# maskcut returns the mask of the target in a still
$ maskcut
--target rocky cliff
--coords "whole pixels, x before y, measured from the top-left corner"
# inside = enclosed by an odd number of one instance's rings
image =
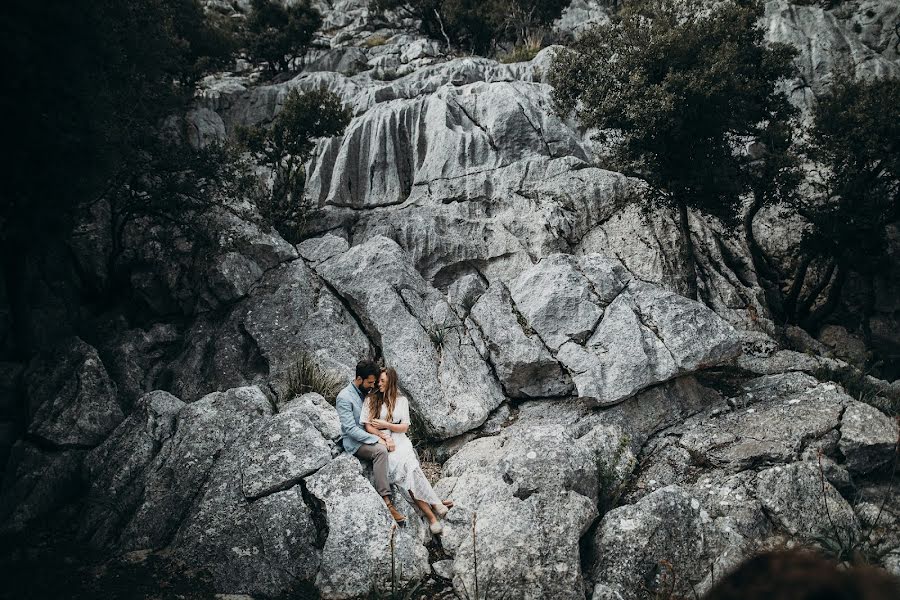
[[[874,560],[900,575],[897,498],[889,486],[898,435],[896,420],[862,400],[897,403],[900,385],[859,375],[867,395],[828,380],[851,371],[857,337],[838,324],[821,341],[772,321],[744,241],[705,216],[689,215],[698,273],[694,282],[680,260],[685,246],[674,214],[644,207],[642,182],[604,168],[587,132],[553,114],[546,77],[554,47],[545,48],[530,62],[504,64],[482,57],[452,56],[405,21],[376,19],[362,0],[319,1],[326,22],[295,78],[264,84],[252,69],[204,79],[184,126],[196,146],[223,140],[239,125],[266,124],[277,114],[290,90],[324,87],[338,94],[355,116],[342,136],[320,141],[310,162],[304,201],[312,209],[302,243],[291,245],[246,212],[220,210],[207,216],[214,249],[202,251],[194,241],[136,223],[126,233],[130,283],[142,308],[140,322],[114,311],[97,319],[94,338],[67,337],[27,365],[2,363],[2,398],[23,394],[31,409],[27,432],[11,449],[0,504],[4,531],[29,533],[60,513],[76,524],[79,542],[113,556],[147,550],[185,568],[208,571],[215,591],[275,597],[313,586],[323,598],[357,598],[390,585],[392,575],[466,598],[493,588],[516,598],[642,598],[669,580],[683,593],[705,590],[718,575],[759,549],[786,543],[851,544],[863,539]],[[439,541],[407,506],[410,525],[396,531],[361,462],[339,450],[340,427],[329,397],[286,394],[280,380],[301,351],[346,379],[360,358],[377,356],[396,368],[414,414],[421,455],[441,463],[437,490],[455,501]],[[791,99],[807,111],[839,66],[864,74],[900,76],[900,9],[888,0],[847,1],[832,9],[772,0],[766,9],[767,38],[797,46],[801,78],[791,83]],[[82,273],[102,278],[109,248],[102,205],[79,229],[73,253]],[[781,262],[795,261],[797,227],[773,211],[758,218],[757,238]],[[898,341],[897,272],[880,277],[873,324],[881,339]],[[599,3],[575,0],[554,27],[561,40],[607,15]],[[47,316],[61,310],[49,293]],[[684,297],[694,283],[698,299]]]

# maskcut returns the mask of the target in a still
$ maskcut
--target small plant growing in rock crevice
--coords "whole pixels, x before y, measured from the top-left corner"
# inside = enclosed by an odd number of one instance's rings
[[[449,338],[450,332],[460,329],[460,324],[452,323],[448,318],[442,323],[438,324],[434,323],[428,328],[427,332],[431,341],[439,351],[443,350]]]
[[[622,436],[613,454],[612,458],[608,461],[601,457],[597,457],[598,497],[597,505],[600,516],[615,507],[626,487],[627,478],[620,477],[618,468],[630,442],[629,436]],[[635,460],[632,456],[628,461],[627,471],[632,470],[635,465]]]
[[[268,127],[236,127],[234,137],[238,148],[249,153],[256,161],[270,169],[274,176],[270,190],[258,189],[253,198],[264,218],[289,242],[296,243],[300,241],[308,210],[302,203],[302,198],[306,177],[303,165],[311,156],[318,138],[340,135],[350,122],[350,111],[343,106],[339,97],[322,88],[304,93],[292,90],[288,94],[282,109]]]
[[[900,434],[898,439],[894,446],[894,457],[887,491],[882,498],[876,517],[871,524],[858,531],[851,527],[840,526],[834,522],[827,500],[826,487],[826,480],[822,463],[822,451],[818,451],[817,456],[822,499],[830,531],[816,537],[814,541],[828,554],[838,561],[845,561],[855,564],[878,564],[885,556],[897,550],[881,545],[884,540],[874,537],[886,505],[893,491],[900,452]]]
[[[283,388],[280,396],[285,399],[290,399],[306,393],[314,392],[320,394],[328,401],[333,403],[336,396],[345,383],[342,377],[337,374],[322,367],[311,353],[302,350],[287,369],[281,381]]]

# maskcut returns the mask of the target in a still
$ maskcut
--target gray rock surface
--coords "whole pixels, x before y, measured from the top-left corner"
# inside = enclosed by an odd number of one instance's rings
[[[19,440],[11,449],[0,492],[0,531],[7,533],[24,532],[37,521],[76,497],[81,479],[81,465],[86,450],[78,449],[55,451],[44,450],[24,440]]]
[[[579,396],[592,399],[603,405],[614,404],[649,386],[695,370],[728,362],[739,354],[740,346],[734,329],[704,305],[643,282],[632,282],[607,307],[603,318],[584,345],[569,340],[558,349],[557,358],[572,374]]]
[[[204,494],[204,485],[210,477],[219,455],[244,434],[247,425],[271,413],[270,403],[257,387],[243,387],[209,394],[185,407],[178,413],[173,436],[161,448],[148,467],[146,477],[135,482],[141,489],[139,503],[123,528],[119,532],[118,546],[124,550],[159,548],[167,545],[182,522],[190,513],[196,499]]]
[[[110,544],[117,543],[121,528],[137,508],[143,492],[146,478],[150,476],[149,468],[162,447],[175,433],[178,414],[186,406],[181,400],[163,391],[153,391],[141,397],[130,414],[103,443],[88,454],[84,462],[84,471],[90,486],[85,510],[81,514],[78,534],[96,548],[102,548]]]
[[[306,415],[298,410],[289,410],[275,415],[261,423],[251,431],[239,454],[241,491],[249,501],[295,485],[304,477],[315,472],[331,460],[331,451],[325,440]]]
[[[429,285],[413,268],[408,257],[395,242],[383,237],[376,237],[316,266],[317,271],[350,306],[367,332],[380,347],[386,364],[397,369],[400,387],[408,394],[412,410],[417,412],[429,434],[441,438],[460,434],[481,424],[504,399],[500,386],[472,344],[468,334],[442,294]]]
[[[756,378],[743,384],[740,395],[714,403],[686,419],[651,436],[637,458],[640,465],[622,497],[623,506],[607,513],[594,541],[596,581],[625,598],[641,597],[633,582],[653,582],[649,589],[667,589],[664,579],[676,576],[676,589],[705,591],[712,584],[710,570],[720,574],[753,552],[788,542],[817,545],[828,539],[845,544],[860,532],[860,524],[848,499],[858,495],[841,496],[852,488],[851,460],[839,448],[845,427],[851,426],[858,403],[832,382],[820,382],[805,373],[794,372]],[[615,547],[631,548],[626,552],[604,553],[603,548],[634,531],[652,532],[656,540],[633,540]],[[662,517],[664,505],[690,507],[678,517]],[[867,451],[877,454],[885,450],[876,438],[867,438]],[[634,523],[649,523],[660,517],[666,524],[658,528],[642,524],[631,530]],[[659,502],[675,491],[680,499],[673,504]],[[663,568],[663,559],[672,566]]]
[[[882,467],[893,459],[900,443],[897,420],[890,418],[873,406],[852,400],[847,406],[841,421],[841,434],[839,447],[846,460],[847,467],[853,474],[864,474]]]
[[[427,552],[419,539],[413,538],[409,529],[396,527],[384,503],[362,473],[359,460],[345,453],[305,480],[310,494],[320,502],[327,523],[328,537],[322,550],[322,562],[315,583],[323,598],[349,598],[365,596],[377,585],[384,589],[390,584],[392,543],[395,561],[402,566],[398,576],[399,581],[418,579],[430,572]],[[361,523],[365,523],[365,528],[361,531]]]
[[[471,316],[486,341],[490,361],[507,395],[511,397],[552,397],[569,395],[573,389],[571,380],[544,344],[539,334],[535,332],[513,303],[509,292],[502,282],[494,282],[472,307]]]
[[[125,418],[117,396],[116,385],[109,376],[96,350],[79,338],[75,337],[62,342],[51,351],[33,359],[24,375],[32,417],[28,429],[29,433],[53,445],[65,447],[92,447],[97,445]]]
[[[354,318],[341,301],[302,260],[294,260],[272,269],[256,284],[253,294],[234,305],[224,317],[210,316],[197,319],[185,336],[185,350],[169,365],[174,380],[173,392],[187,400],[198,398],[212,389],[221,389],[257,382],[270,381],[279,395],[284,393],[281,380],[302,351],[310,353],[321,366],[344,377],[350,377],[357,362],[372,353],[372,345]]]

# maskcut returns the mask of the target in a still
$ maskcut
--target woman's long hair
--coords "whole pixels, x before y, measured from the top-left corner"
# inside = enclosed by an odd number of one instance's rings
[[[386,405],[387,409],[387,421],[393,421],[393,411],[395,407],[398,394],[398,375],[393,367],[381,368],[381,372],[387,375],[387,385],[384,394],[376,387],[371,394],[372,410],[371,414],[373,418],[380,418],[381,408]]]

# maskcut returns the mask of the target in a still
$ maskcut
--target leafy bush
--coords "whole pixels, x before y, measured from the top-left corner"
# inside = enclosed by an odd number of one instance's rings
[[[322,24],[322,15],[305,0],[286,6],[272,0],[252,0],[252,10],[247,20],[245,40],[249,54],[253,58],[267,63],[271,71],[286,71],[291,60],[303,54],[311,42],[314,33]]]
[[[534,29],[547,25],[560,16],[571,0],[374,0],[373,8],[378,11],[392,10],[406,16],[420,20],[422,32],[430,37],[446,42],[448,46],[466,49],[478,54],[487,54],[496,46],[505,47],[523,43],[527,37]]]
[[[315,146],[316,138],[342,134],[350,119],[350,110],[342,106],[338,96],[324,89],[303,93],[293,90],[289,93],[282,109],[268,127],[236,128],[235,139],[238,145],[251,153],[258,161],[272,169],[275,176],[271,192],[257,195],[257,203],[263,216],[290,242],[297,243],[305,220],[305,212],[300,202],[305,181],[304,165]]]
[[[4,55],[12,58],[4,76],[7,91],[0,103],[10,126],[6,136],[15,143],[4,182],[6,201],[0,204],[0,248],[12,309],[17,353],[27,357],[32,345],[30,299],[24,291],[32,288],[22,264],[49,251],[48,245],[67,239],[79,211],[110,197],[129,198],[128,213],[178,218],[183,204],[148,197],[167,185],[164,180],[174,172],[183,174],[175,178],[184,199],[212,183],[219,173],[213,168],[196,180],[185,174],[195,166],[210,165],[205,155],[160,137],[162,120],[185,110],[192,97],[193,84],[206,70],[229,61],[231,40],[207,21],[198,0],[98,0],[89,2],[10,0],[3,3],[4,34],[0,39]],[[97,292],[102,302],[120,286],[110,278],[110,287]],[[178,165],[170,159],[177,153],[188,161]]]
[[[542,40],[540,36],[534,35],[528,35],[524,42],[517,45],[510,51],[499,56],[499,61],[503,63],[510,63],[530,61],[538,54],[542,47]]]
[[[814,112],[814,122],[804,149],[808,158],[821,168],[817,178],[811,182],[818,193],[809,197],[798,197],[793,205],[814,227],[804,239],[804,252],[809,259],[822,259],[826,261],[825,275],[817,282],[809,282],[809,287],[818,292],[805,302],[793,302],[790,307],[797,312],[797,320],[808,330],[815,331],[836,308],[847,276],[852,271],[862,276],[868,304],[864,309],[863,327],[869,338],[868,321],[875,302],[875,278],[889,268],[888,225],[900,219],[900,81],[893,79],[856,80],[846,75],[839,75],[826,95],[820,98]],[[795,278],[802,283],[808,273],[803,269]]]
[[[778,196],[795,184],[793,162],[785,155],[791,140],[790,120],[795,112],[784,94],[776,91],[776,83],[792,73],[793,48],[783,45],[766,45],[758,21],[764,12],[762,2],[729,0],[705,8],[696,0],[674,3],[663,0],[628,3],[609,22],[586,31],[570,48],[557,53],[551,75],[556,111],[563,116],[574,112],[585,126],[599,128],[598,139],[608,147],[613,168],[648,181],[656,199],[678,208],[686,249],[682,261],[690,269],[695,263],[687,222],[688,207],[716,216],[728,224],[736,225],[740,214],[739,199],[742,193],[756,189],[761,195]],[[734,149],[752,141],[765,145],[762,159]],[[695,277],[690,277],[686,294],[696,297]]]

